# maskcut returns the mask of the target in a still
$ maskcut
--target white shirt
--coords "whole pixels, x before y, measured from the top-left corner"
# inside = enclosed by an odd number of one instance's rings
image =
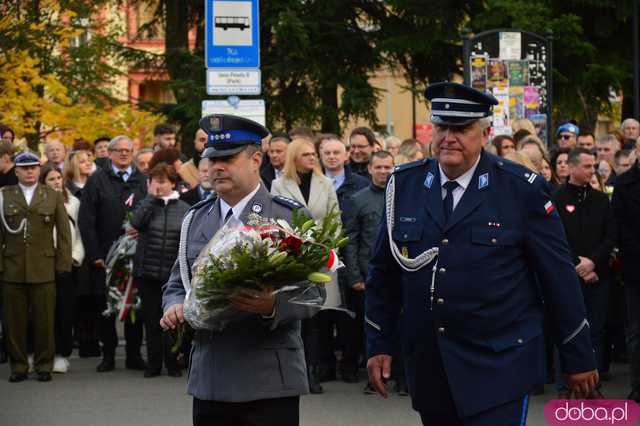
[[[276,169],[274,168],[275,173],[275,177],[276,179],[282,177],[284,172],[283,171],[282,169]]]
[[[225,222],[225,218],[229,210],[232,210],[232,215],[236,220],[240,221],[240,217],[245,208],[249,201],[253,198],[260,188],[260,184],[258,184],[256,188],[250,193],[241,200],[234,206],[231,206],[225,202],[222,198],[220,198],[221,220],[221,228]]]
[[[25,185],[19,183],[19,186],[21,189],[28,205],[30,205],[36,188],[38,184],[35,184],[31,186],[23,186]]]
[[[458,183],[459,186],[453,190],[453,209],[455,209],[471,181],[480,160],[480,154],[477,160],[471,169],[466,172],[454,180]],[[446,175],[443,170],[441,166],[439,165],[441,187],[442,195],[442,199],[444,199],[446,195],[447,191],[444,187],[444,184],[450,180]]]

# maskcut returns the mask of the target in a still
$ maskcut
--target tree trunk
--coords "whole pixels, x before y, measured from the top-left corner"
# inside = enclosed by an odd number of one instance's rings
[[[338,112],[338,90],[337,83],[329,83],[320,89],[320,96],[322,104],[321,107],[322,112],[321,115],[321,132],[328,133],[340,134],[340,124]]]

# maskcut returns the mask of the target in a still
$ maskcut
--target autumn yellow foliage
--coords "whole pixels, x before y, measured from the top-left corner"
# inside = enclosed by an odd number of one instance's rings
[[[70,98],[68,89],[54,73],[45,73],[39,59],[33,56],[30,50],[10,46],[5,49],[0,49],[0,123],[7,125],[13,129],[18,137],[29,136],[42,142],[56,138],[69,146],[77,139],[93,140],[102,136],[112,136],[123,134],[139,139],[145,145],[151,142],[153,125],[165,120],[159,115],[137,109],[128,103],[97,105],[90,102],[74,101]],[[56,54],[63,55],[72,38],[78,35],[76,30],[60,25],[56,30]],[[11,39],[12,32],[16,27],[15,16],[0,17],[0,33]],[[70,14],[63,10],[55,10],[53,16],[62,19]],[[34,34],[42,33],[42,24],[30,24]],[[49,7],[59,9],[58,2],[43,1]],[[46,42],[35,39],[29,41],[31,46]],[[112,82],[104,80],[103,84],[108,86]]]

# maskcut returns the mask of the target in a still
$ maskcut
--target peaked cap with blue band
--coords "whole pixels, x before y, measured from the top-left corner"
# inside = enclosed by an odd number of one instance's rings
[[[441,82],[430,85],[425,92],[425,97],[431,101],[431,120],[433,124],[459,126],[469,124],[475,121],[492,115],[492,107],[500,102],[491,94],[481,92],[470,87],[461,84],[450,82]]]
[[[33,153],[29,152],[28,150],[17,155],[14,160],[15,167],[41,166],[41,163],[39,157]]]
[[[260,145],[263,139],[270,134],[269,130],[265,127],[251,120],[241,117],[225,114],[214,114],[203,117],[198,124],[207,134],[207,142],[201,158],[215,158],[231,156],[243,150],[245,146],[253,144]]]

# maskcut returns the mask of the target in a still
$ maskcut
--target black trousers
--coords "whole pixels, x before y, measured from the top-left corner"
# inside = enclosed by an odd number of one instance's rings
[[[258,400],[247,402],[222,402],[193,399],[193,426],[299,426],[299,396],[291,397]]]
[[[68,358],[71,354],[73,349],[73,329],[76,298],[76,286],[75,271],[72,272],[56,273],[56,297],[55,320],[55,354]]]
[[[177,353],[171,353],[171,348],[175,342],[169,333],[164,333],[159,323],[163,315],[162,306],[162,286],[164,282],[145,278],[137,280],[137,285],[141,296],[143,315],[143,319],[146,335],[148,368],[151,370],[160,370],[164,364],[168,370],[174,370],[177,368],[176,363]]]
[[[528,413],[529,397],[526,396],[469,417],[459,418],[455,410],[448,413],[426,413],[420,412],[421,419],[424,426],[522,426],[526,425]]]
[[[351,289],[347,289],[347,305],[350,310],[356,314],[355,319],[345,315],[343,330],[345,334],[344,345],[344,349],[341,367],[343,371],[353,373],[358,372],[359,360],[364,352],[364,291],[358,291]]]
[[[101,314],[98,326],[100,339],[102,343],[103,358],[112,360],[115,356],[115,352],[118,342],[118,338],[116,330],[116,316],[112,315],[107,317]],[[142,315],[136,315],[136,321],[132,323],[130,314],[125,321],[124,326],[124,330],[126,345],[126,354],[127,358],[140,356],[140,349],[143,337],[143,320]],[[105,269],[96,270],[95,277],[100,283],[106,283]],[[102,310],[106,309],[106,296],[103,296],[101,302]]]

